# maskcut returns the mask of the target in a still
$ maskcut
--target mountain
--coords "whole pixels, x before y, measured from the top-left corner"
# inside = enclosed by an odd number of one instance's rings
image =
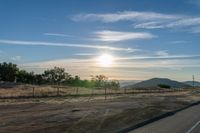
[[[193,86],[193,81],[184,81],[186,82],[182,82],[188,85]],[[200,82],[196,81],[194,81],[194,86],[200,86]]]
[[[122,88],[126,86],[133,85],[141,81],[137,80],[120,80],[119,83],[120,83],[120,87],[122,87]]]
[[[158,84],[163,84],[168,85],[174,88],[189,87],[190,85],[180,82],[172,80],[165,78],[153,78],[148,80],[142,81],[133,85],[126,86],[126,88],[149,88],[158,87]]]

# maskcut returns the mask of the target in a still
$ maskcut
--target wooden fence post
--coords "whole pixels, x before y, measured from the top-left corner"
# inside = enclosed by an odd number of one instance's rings
[[[94,88],[91,88],[91,95],[95,94],[94,93]]]
[[[79,88],[77,86],[76,91],[76,95],[78,95]]]
[[[126,94],[126,88],[124,88],[124,94]]]
[[[57,87],[57,96],[59,96],[59,87]]]
[[[105,101],[107,98],[107,88],[105,86]]]
[[[35,97],[35,87],[33,87],[32,90],[32,96]]]

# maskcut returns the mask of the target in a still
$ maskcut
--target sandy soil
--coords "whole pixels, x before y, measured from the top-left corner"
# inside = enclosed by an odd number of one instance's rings
[[[112,96],[108,100],[104,100],[104,96],[86,97],[79,97],[57,98],[23,99],[12,99],[0,100],[0,133],[30,133],[28,132],[37,133],[53,133],[57,132],[62,133],[62,132],[77,133],[82,133],[84,132],[91,133],[95,132],[100,133],[110,133],[115,132],[121,129],[137,123],[162,113],[180,108],[185,106],[193,102],[200,100],[200,96],[199,92],[179,92],[175,93],[151,94],[143,94]]]

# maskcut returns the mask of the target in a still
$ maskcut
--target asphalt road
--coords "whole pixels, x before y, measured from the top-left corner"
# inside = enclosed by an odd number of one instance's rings
[[[175,115],[168,117],[165,118],[155,122],[149,124],[143,127],[137,129],[130,132],[128,133],[200,133],[200,105],[196,105],[196,106],[191,107],[175,114]]]

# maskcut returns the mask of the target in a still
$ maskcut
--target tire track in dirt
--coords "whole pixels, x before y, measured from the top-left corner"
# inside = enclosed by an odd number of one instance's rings
[[[104,113],[103,118],[100,122],[100,123],[97,128],[97,131],[100,131],[101,128],[103,123],[104,123],[105,120],[107,115],[108,115],[108,114],[110,110],[108,109],[106,109],[105,114]]]

